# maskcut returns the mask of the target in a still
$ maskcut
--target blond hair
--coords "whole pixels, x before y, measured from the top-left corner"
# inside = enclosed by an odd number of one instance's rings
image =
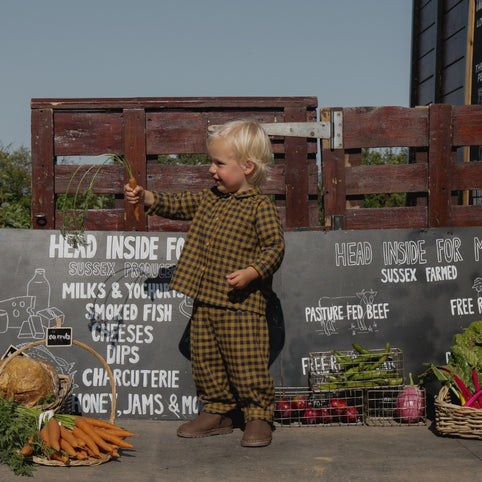
[[[248,120],[232,121],[218,127],[208,134],[207,143],[208,147],[212,141],[222,139],[227,140],[230,144],[233,150],[234,157],[238,163],[243,163],[249,159],[253,163],[255,167],[252,173],[248,176],[248,181],[251,186],[261,186],[267,182],[269,171],[269,165],[272,161],[272,149],[270,139],[259,123]]]

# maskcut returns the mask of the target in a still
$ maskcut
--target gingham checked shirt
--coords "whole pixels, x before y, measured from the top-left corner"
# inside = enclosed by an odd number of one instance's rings
[[[183,293],[199,302],[221,307],[250,311],[261,314],[265,314],[266,300],[262,293],[271,290],[272,275],[279,267],[283,259],[285,245],[282,225],[276,208],[273,202],[256,188],[237,194],[222,194],[215,187],[197,192],[168,193],[154,192],[154,203],[145,213],[149,215],[156,214],[167,218],[192,221],[182,252],[169,287]],[[225,275],[249,266],[254,267],[261,276],[250,284],[243,290],[234,290],[228,284]]]

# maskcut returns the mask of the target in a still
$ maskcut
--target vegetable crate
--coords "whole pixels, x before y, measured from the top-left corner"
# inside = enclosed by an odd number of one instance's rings
[[[406,389],[410,387],[390,387],[370,389],[366,389],[364,400],[365,404],[364,411],[364,421],[366,425],[373,426],[395,426],[426,425],[427,421],[426,412],[426,401],[425,390],[419,388],[416,395]]]
[[[369,388],[390,386],[394,387],[402,385],[405,381],[404,370],[404,359],[402,350],[388,347],[384,349],[376,349],[361,353],[355,350],[349,351],[340,351],[334,350],[327,352],[315,352],[309,353],[309,382],[311,390],[318,391],[363,388]]]
[[[274,423],[286,426],[314,426],[363,425],[363,390],[354,389],[314,392],[308,389],[293,387],[284,387],[275,389],[275,408]]]

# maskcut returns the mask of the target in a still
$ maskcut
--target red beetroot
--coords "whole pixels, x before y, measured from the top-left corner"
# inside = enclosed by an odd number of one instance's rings
[[[292,408],[296,410],[306,410],[308,406],[307,398],[301,395],[297,395],[299,396],[294,397],[291,403],[292,403]]]
[[[282,398],[277,401],[276,402],[275,408],[276,416],[284,421],[289,421],[292,415],[293,411],[291,402],[287,399],[286,398]]]
[[[320,409],[315,408],[311,406],[310,406],[303,412],[301,420],[303,424],[316,424],[320,423],[321,418],[321,414]]]
[[[347,403],[345,399],[339,398],[332,398],[330,401],[330,405],[332,413],[335,416],[342,416],[347,406]]]
[[[347,423],[356,423],[358,420],[359,416],[359,412],[357,408],[352,406],[347,406],[342,416],[342,421],[346,422]]]
[[[331,423],[332,421],[332,416],[329,407],[325,406],[324,406],[320,408],[320,422],[326,424]]]

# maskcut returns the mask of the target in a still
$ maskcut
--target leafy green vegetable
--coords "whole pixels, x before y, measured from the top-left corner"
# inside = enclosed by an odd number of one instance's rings
[[[451,348],[449,359],[447,364],[441,367],[437,367],[432,364],[425,364],[429,369],[418,377],[425,383],[434,377],[446,384],[455,392],[457,392],[456,384],[454,384],[454,375],[460,378],[460,379],[472,394],[478,391],[474,383],[474,370],[477,379],[482,381],[482,321],[474,321],[461,333],[455,335],[454,338],[455,343]],[[440,368],[450,371],[450,373],[439,369]]]
[[[13,470],[16,475],[20,475],[31,476],[33,471],[33,465],[19,453],[23,446],[27,443],[28,439],[34,435],[36,431],[36,423],[35,418],[26,416],[17,410],[18,404],[11,399],[7,399],[0,397],[0,458],[1,462],[6,464]]]
[[[61,233],[70,245],[75,249],[81,246],[86,246],[87,242],[84,235],[85,227],[85,220],[88,213],[89,206],[94,196],[94,186],[95,180],[102,167],[109,162],[119,162],[124,168],[130,178],[134,177],[133,172],[128,160],[118,155],[100,155],[97,160],[102,160],[101,164],[82,164],[77,167],[70,179],[64,196],[58,201],[61,207],[62,217],[62,225],[60,229]],[[84,170],[75,189],[73,201],[73,207],[67,202],[68,196],[71,192],[73,181]],[[85,181],[91,177],[86,187]]]
[[[34,466],[31,461],[20,454],[20,450],[25,446],[29,439],[33,439],[34,454],[36,452],[35,447],[38,447],[38,454],[42,454],[44,449],[39,440],[38,428],[39,418],[43,411],[36,408],[26,407],[16,402],[12,399],[6,399],[0,396],[0,462],[7,464],[13,470],[16,475],[22,475],[31,476],[33,471]],[[67,428],[73,429],[75,421],[75,416],[67,414],[55,414],[54,418]]]

